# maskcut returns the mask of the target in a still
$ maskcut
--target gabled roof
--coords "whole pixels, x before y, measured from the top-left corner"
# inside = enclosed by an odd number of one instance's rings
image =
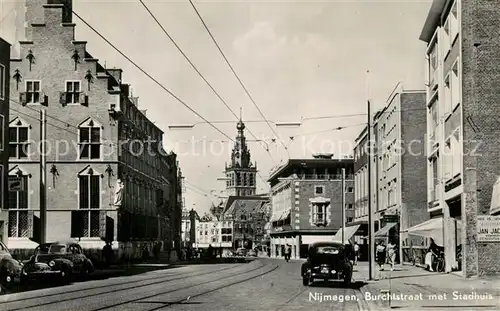
[[[242,199],[238,199],[234,201],[224,214],[229,214],[233,215],[237,213],[242,213],[247,214],[252,213],[256,211],[259,211],[264,204],[268,202],[264,200],[252,200]]]

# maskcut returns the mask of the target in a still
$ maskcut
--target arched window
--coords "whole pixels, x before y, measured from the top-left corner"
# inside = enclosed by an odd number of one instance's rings
[[[29,133],[30,125],[20,118],[16,118],[9,123],[9,148],[10,146],[9,154],[9,158],[18,159],[27,159],[28,157],[30,144],[29,143]]]
[[[78,128],[79,144],[79,159],[101,159],[101,125],[90,118],[80,124]]]

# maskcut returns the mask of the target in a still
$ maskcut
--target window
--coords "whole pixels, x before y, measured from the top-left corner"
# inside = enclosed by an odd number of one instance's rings
[[[452,158],[453,160],[453,155],[451,142],[451,138],[448,138],[445,143],[444,149],[443,162],[443,178],[446,180],[452,178],[453,163]]]
[[[5,91],[6,79],[6,74],[5,66],[0,64],[0,99],[4,99],[6,90]]]
[[[430,125],[430,134],[431,144],[433,144],[434,139],[435,139],[437,127],[439,123],[438,112],[438,107],[439,105],[437,101],[435,101],[429,109],[430,109],[431,120]]]
[[[347,217],[347,223],[349,223],[353,222],[353,217]]]
[[[79,148],[80,152],[79,159],[100,159],[101,155],[101,128],[95,124],[92,120],[91,120],[79,126]]]
[[[7,207],[9,211],[8,237],[21,237],[25,238],[30,237],[29,219],[28,202],[28,176],[26,175],[21,176],[22,190],[14,192],[10,192],[8,198],[9,202]]]
[[[458,28],[460,27],[458,21],[458,4],[457,6],[458,1],[456,1],[453,5],[449,15],[450,25],[450,43],[452,46],[454,42],[459,33],[460,29]]]
[[[16,159],[24,159],[28,158],[29,146],[28,134],[29,126],[23,121],[17,118],[10,122],[9,129],[9,157]]]
[[[452,162],[452,177],[454,177],[460,174],[461,174],[462,168],[462,152],[463,148],[462,143],[460,137],[460,129],[457,129],[453,134],[451,137],[452,157],[453,157]]]
[[[353,204],[347,204],[347,209],[352,210],[353,208]]]
[[[80,81],[67,81],[66,84],[66,103],[69,104],[79,104],[80,100],[80,95],[81,91],[80,86]]]
[[[452,112],[460,102],[460,84],[459,77],[458,64],[458,60],[453,66],[451,72],[451,106],[450,108]]]
[[[316,224],[324,224],[326,221],[326,214],[325,216],[326,210],[326,205],[324,204],[314,204],[313,207],[313,222]]]
[[[348,193],[352,193],[354,191],[353,188],[354,187],[348,187],[347,190]]]
[[[83,237],[100,237],[100,231],[100,174],[95,174],[90,167],[86,175],[82,175],[78,176],[79,182],[79,207],[82,212]]]
[[[40,103],[41,95],[41,91],[40,87],[41,81],[29,80],[27,81],[26,82],[26,102],[29,103],[34,104],[38,104]]]
[[[324,186],[315,186],[315,194],[324,194]]]
[[[444,117],[446,118],[452,111],[452,107],[451,88],[451,76],[449,73],[445,79],[444,84],[445,82],[444,89]]]
[[[451,35],[450,30],[450,19],[447,19],[444,25],[443,24],[444,36],[444,55],[447,55],[450,49],[451,45],[450,39]]]

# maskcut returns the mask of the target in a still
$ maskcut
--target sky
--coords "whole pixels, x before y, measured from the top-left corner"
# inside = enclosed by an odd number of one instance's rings
[[[241,110],[247,127],[246,136],[249,141],[252,161],[256,161],[260,176],[257,180],[257,193],[267,193],[269,188],[266,182],[271,170],[291,158],[311,158],[313,153],[333,153],[335,158],[351,155],[354,140],[366,123],[367,99],[373,101],[373,110],[382,108],[388,96],[400,81],[407,90],[424,90],[425,43],[417,40],[431,4],[431,0],[407,1],[335,1],[235,1],[193,1],[226,56],[256,104],[252,102],[225,62],[188,0],[144,1],[178,45],[234,112],[228,109],[184,58],[138,0],[74,0],[73,8],[82,18],[179,98],[225,134],[221,133],[202,120],[142,73],[98,36],[75,16],[76,40],[88,41],[87,50],[109,68],[123,68],[123,82],[131,84],[134,96],[139,96],[139,108],[147,110],[147,116],[163,130],[166,148],[177,153],[185,181],[185,204],[202,214],[208,211],[212,202],[221,201],[215,196],[224,196],[225,182],[216,179],[224,176],[225,163],[230,161],[232,142],[237,134],[236,123]],[[14,33],[12,0],[0,0],[0,35],[11,42]],[[168,129],[175,124],[196,124],[192,129]],[[301,126],[277,127],[276,122],[301,122]],[[260,110],[269,123],[264,122]]]

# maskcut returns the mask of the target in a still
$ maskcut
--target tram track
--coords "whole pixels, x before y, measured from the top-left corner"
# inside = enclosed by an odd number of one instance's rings
[[[14,311],[28,309],[43,306],[47,306],[59,303],[72,301],[92,297],[116,293],[138,288],[142,288],[156,285],[164,283],[169,283],[187,278],[196,277],[212,274],[224,271],[228,271],[243,267],[246,265],[238,265],[234,267],[218,269],[199,273],[197,272],[193,272],[182,274],[172,274],[145,279],[137,280],[110,285],[109,284],[100,286],[81,288],[60,293],[48,294],[44,294],[23,298],[7,300],[0,302],[0,309],[4,309],[3,306],[14,303],[19,302],[34,301],[38,299],[43,299],[63,295],[83,292],[85,295],[77,295],[79,296],[63,299],[59,299],[51,301],[39,303],[35,303],[30,306],[24,306],[19,308],[7,309],[4,310]],[[124,287],[95,293],[84,293],[86,292],[94,291],[105,288],[109,288],[110,286],[117,287],[123,286]],[[252,270],[258,269],[264,267],[261,263],[258,267]],[[142,282],[146,282],[143,284],[139,284]]]

